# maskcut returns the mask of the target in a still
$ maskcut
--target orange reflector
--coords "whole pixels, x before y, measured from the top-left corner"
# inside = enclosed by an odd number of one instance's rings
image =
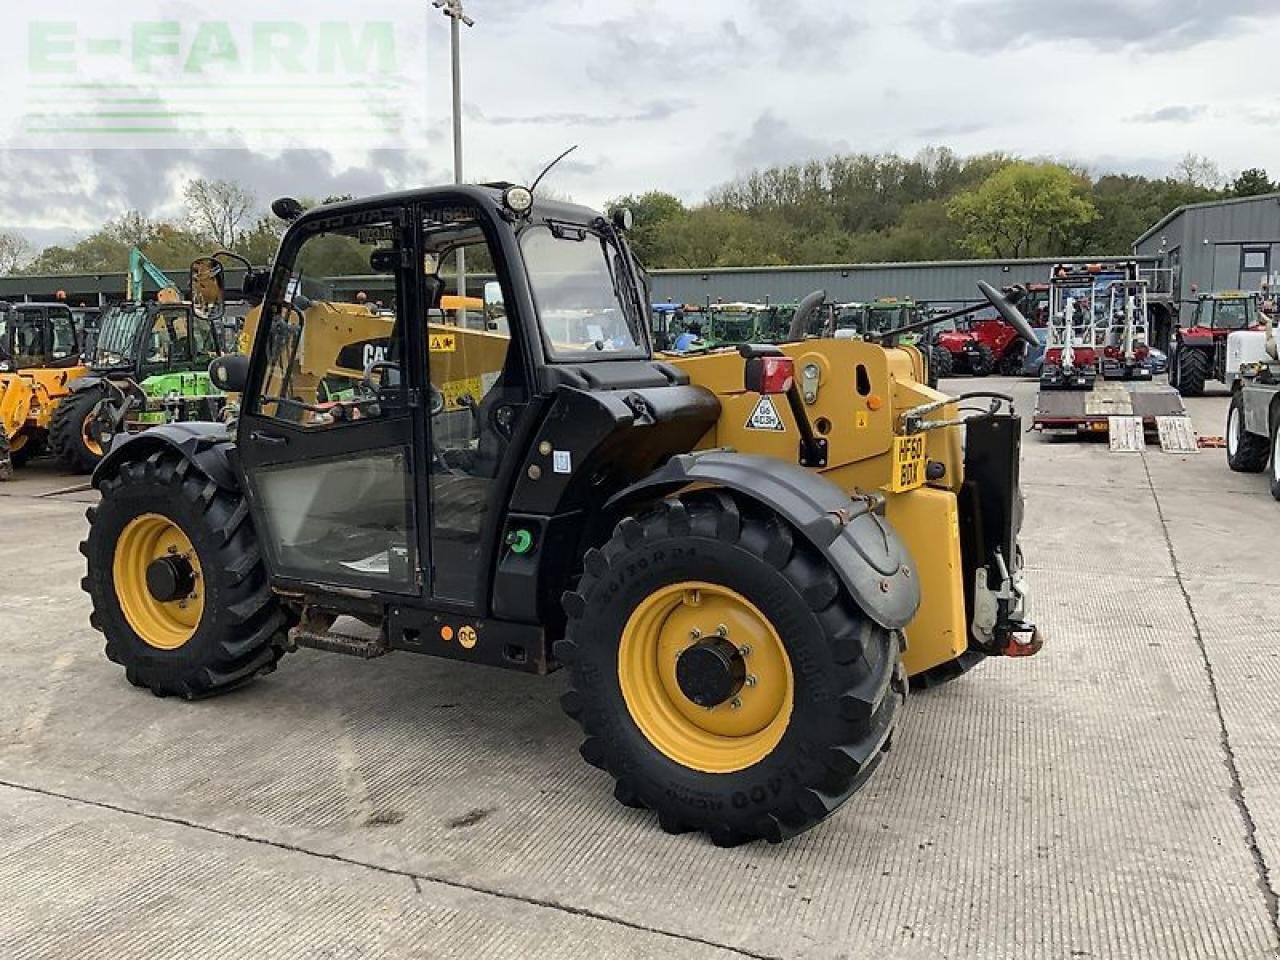
[[[867,400],[868,408],[872,411],[878,411],[882,409],[884,405],[884,399],[878,395],[871,395]]]
[[[450,626],[446,625],[440,629],[440,635],[443,642],[450,642],[454,639],[455,633],[454,629]]]

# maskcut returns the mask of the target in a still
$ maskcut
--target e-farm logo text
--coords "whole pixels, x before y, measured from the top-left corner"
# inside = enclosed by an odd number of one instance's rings
[[[25,23],[27,55],[18,76],[14,56],[0,73],[17,96],[9,108],[9,145],[89,147],[259,146],[263,147],[340,145],[374,147],[409,146],[425,135],[427,105],[425,24],[421,15],[406,16],[406,3],[361,4],[359,18],[332,17],[335,4],[308,4],[309,16],[288,19],[262,15],[230,16],[225,4],[214,18],[159,17],[154,7],[173,7],[173,3],[131,4],[120,18],[32,17]]]

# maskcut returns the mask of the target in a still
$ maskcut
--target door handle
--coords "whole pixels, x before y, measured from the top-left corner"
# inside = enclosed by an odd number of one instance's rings
[[[287,438],[267,433],[255,431],[250,436],[251,441],[260,443],[271,446],[284,446],[288,444]]]

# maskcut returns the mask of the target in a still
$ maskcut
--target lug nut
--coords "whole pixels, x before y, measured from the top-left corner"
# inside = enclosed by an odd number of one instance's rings
[[[727,626],[721,623],[716,630],[717,635],[721,638],[727,638],[729,634],[729,631]]]
[[[702,634],[701,630],[695,627],[690,632],[690,638],[695,641],[702,639]]]
[[[745,679],[745,685],[748,687],[756,687],[758,683],[758,678],[754,675],[748,675]]]
[[[742,657],[746,657],[752,655],[753,649],[749,644],[743,646],[739,648],[739,653]]]
[[[734,697],[731,701],[731,708],[736,711],[742,707],[742,700],[738,697]]]

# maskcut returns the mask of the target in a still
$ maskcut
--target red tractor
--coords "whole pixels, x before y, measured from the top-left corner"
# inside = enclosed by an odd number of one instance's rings
[[[950,354],[952,370],[956,373],[967,373],[980,378],[996,373],[1005,376],[1016,376],[1021,373],[1025,362],[1027,345],[1013,328],[996,317],[987,316],[982,318],[949,322],[939,325],[934,336],[934,344]]]
[[[1180,327],[1175,333],[1169,364],[1171,384],[1185,397],[1202,396],[1207,381],[1216,380],[1230,386],[1239,375],[1239,371],[1227,371],[1227,346],[1229,335],[1240,330],[1264,330],[1257,295],[1236,291],[1201,295],[1197,302],[1193,323],[1188,327]]]

